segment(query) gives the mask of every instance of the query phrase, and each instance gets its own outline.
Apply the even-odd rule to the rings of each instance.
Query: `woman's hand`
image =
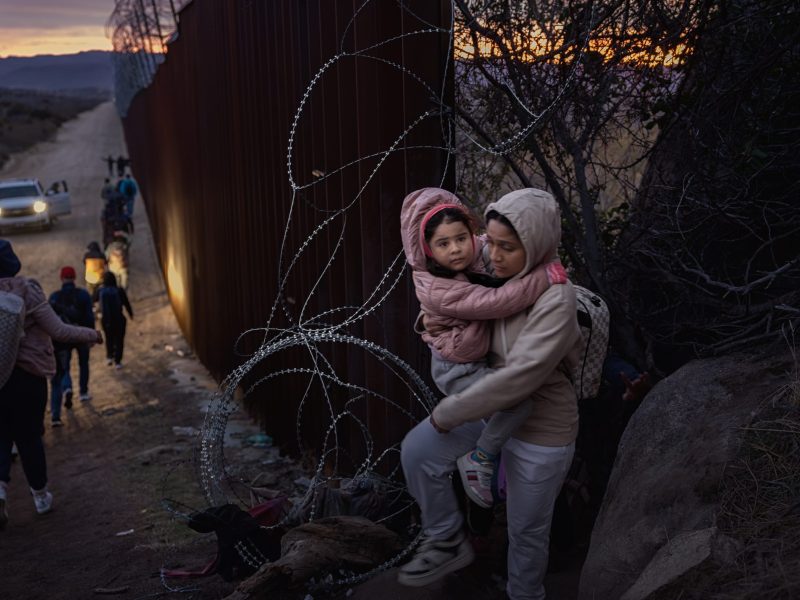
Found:
[[[95,344],[102,344],[104,340],[102,334],[99,330],[95,330],[96,335]]]

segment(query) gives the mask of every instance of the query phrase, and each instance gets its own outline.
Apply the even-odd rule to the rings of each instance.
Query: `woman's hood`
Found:
[[[465,212],[469,214],[469,209],[451,192],[438,188],[424,188],[410,193],[404,200],[401,212],[401,235],[404,249],[408,263],[416,270],[426,270],[426,257],[421,242],[421,225],[426,214],[437,205],[446,204],[455,204],[463,207]]]
[[[524,269],[515,277],[521,277],[543,263],[556,258],[561,236],[561,224],[560,211],[556,202],[551,194],[542,190],[531,188],[525,188],[508,193],[495,202],[488,205],[485,211],[485,215],[494,210],[508,219],[516,231],[526,251],[526,263]]]

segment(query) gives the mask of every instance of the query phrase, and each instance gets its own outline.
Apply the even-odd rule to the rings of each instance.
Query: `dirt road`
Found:
[[[54,512],[37,516],[18,460],[13,466],[8,506],[10,523],[0,535],[0,600],[72,600],[95,597],[98,588],[117,590],[119,598],[141,598],[166,592],[158,575],[161,566],[199,567],[214,554],[215,540],[192,532],[161,505],[165,496],[185,503],[181,510],[204,508],[191,465],[193,438],[173,432],[173,427],[200,427],[202,411],[215,384],[191,355],[169,307],[142,203],[138,199],[134,212],[135,229],[129,291],[136,318],[129,324],[123,370],[107,368],[101,347],[92,350],[90,389],[92,400],[61,412],[65,427],[51,429],[49,411],[45,418],[49,484],[54,496]],[[88,241],[100,239],[100,189],[107,171],[102,156],[126,154],[120,123],[112,104],[106,103],[64,125],[56,138],[10,160],[0,177],[39,177],[45,186],[57,179],[68,180],[74,213],[55,224],[50,232],[13,233],[7,236],[24,265],[21,274],[40,280],[47,294],[59,288],[58,272],[62,265],[71,264],[82,274],[82,256]],[[180,595],[184,598],[220,598],[233,587],[215,576],[198,582],[170,581],[174,587],[189,585],[198,591]],[[72,374],[77,383],[77,360],[73,357]]]

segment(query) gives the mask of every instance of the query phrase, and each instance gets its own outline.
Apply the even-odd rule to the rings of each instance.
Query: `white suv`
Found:
[[[71,213],[70,197],[66,187],[66,182],[56,182],[45,193],[39,181],[35,179],[15,179],[13,180],[0,180],[0,232],[13,228],[29,226],[39,226],[43,229],[49,229],[56,218]]]

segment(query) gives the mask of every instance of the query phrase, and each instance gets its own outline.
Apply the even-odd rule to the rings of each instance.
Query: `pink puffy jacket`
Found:
[[[424,216],[435,206],[442,203],[463,205],[453,193],[437,188],[425,188],[413,192],[405,198],[401,213],[401,233],[407,261],[412,268],[412,274],[416,294],[429,327],[435,326],[446,329],[434,337],[426,332],[421,332],[422,338],[431,349],[450,362],[465,363],[483,359],[489,348],[492,320],[512,316],[532,305],[551,284],[567,282],[566,274],[558,259],[544,264],[525,276],[508,282],[499,288],[490,288],[470,283],[462,272],[452,279],[434,276],[426,269],[426,257],[420,242],[422,234],[421,227]],[[485,242],[482,238],[475,238],[476,253],[470,271],[485,272],[482,252]]]

